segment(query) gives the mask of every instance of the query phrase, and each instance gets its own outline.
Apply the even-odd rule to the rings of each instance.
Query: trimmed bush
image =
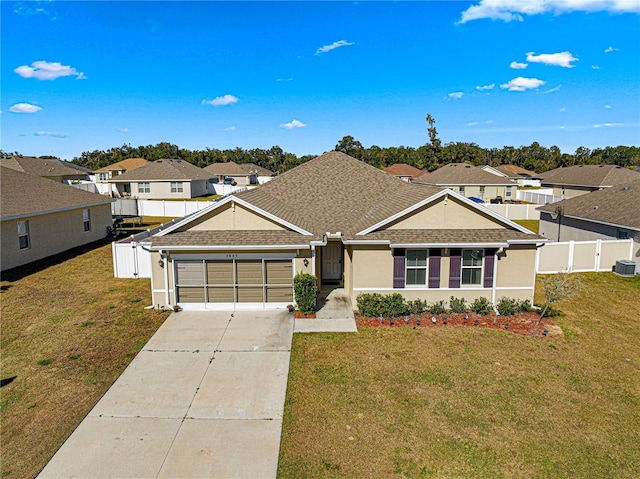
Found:
[[[314,311],[317,291],[317,279],[314,275],[303,273],[298,273],[294,278],[294,286],[295,300],[299,311],[303,314],[309,314]]]
[[[480,297],[473,301],[470,306],[470,309],[477,314],[484,316],[489,315],[492,311],[492,303],[488,299],[484,297]]]
[[[392,293],[392,294],[385,296],[383,301],[385,312],[385,316],[390,317],[405,316],[408,312],[408,306],[405,301],[403,296],[399,293]]]
[[[519,310],[520,304],[518,300],[512,298],[502,297],[496,305],[496,307],[501,315],[506,316],[510,316],[516,314]]]
[[[532,308],[531,302],[529,300],[525,300],[519,303],[518,310],[520,312],[530,312]]]
[[[446,309],[444,305],[444,300],[440,300],[440,301],[435,302],[429,306],[429,310],[431,314],[438,315],[442,314],[446,312]]]
[[[408,311],[410,314],[419,315],[423,313],[427,309],[428,305],[426,300],[416,299],[417,300],[408,301]]]
[[[451,296],[449,304],[449,308],[451,312],[451,313],[455,313],[458,314],[463,313],[467,311],[467,307],[466,302],[464,298],[456,298],[453,296]]]
[[[383,296],[379,293],[362,293],[357,296],[356,301],[358,310],[363,316],[372,317],[377,317],[384,313],[383,310]]]

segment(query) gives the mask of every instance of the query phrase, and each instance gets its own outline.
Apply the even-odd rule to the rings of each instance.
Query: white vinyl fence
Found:
[[[566,198],[563,196],[558,196],[537,191],[517,190],[516,195],[516,199],[521,201],[525,201],[530,203],[534,203],[538,205],[544,205],[557,202]]]
[[[175,223],[177,220],[172,221],[150,230],[129,237],[120,241],[112,243],[112,254],[114,270],[114,277],[121,278],[151,278],[151,254],[145,241],[151,236]]]
[[[482,205],[488,209],[509,219],[523,219],[540,220],[540,212],[535,210],[540,206],[536,204],[491,204],[487,203]]]
[[[548,243],[538,249],[536,253],[536,274],[554,274],[562,272],[601,272],[612,271],[617,260],[631,260],[633,252],[633,239],[625,240],[608,240],[576,241]]]

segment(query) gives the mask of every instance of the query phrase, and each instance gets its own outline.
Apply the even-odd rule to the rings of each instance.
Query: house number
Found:
[[[226,258],[230,259],[234,259],[238,257],[238,255],[236,254],[228,254],[227,253]]]

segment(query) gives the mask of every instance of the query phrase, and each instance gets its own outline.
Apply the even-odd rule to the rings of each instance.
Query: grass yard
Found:
[[[2,319],[1,342],[1,362],[2,382],[0,406],[1,414],[1,472],[3,478],[33,478],[43,467],[144,345],[168,315],[143,308],[151,302],[149,280],[114,279],[110,244],[105,242],[92,248],[81,248],[40,263],[40,267],[26,267],[20,276],[15,271],[3,274],[0,293]]]
[[[564,329],[564,338],[526,338],[504,331],[456,327],[414,329],[389,327],[361,329],[358,334],[294,334],[278,474],[279,478],[515,478],[640,478],[640,278],[622,278],[609,273],[582,273],[585,287],[578,296],[555,305],[560,314],[552,319]]]
[[[535,233],[539,233],[539,225],[540,221],[538,220],[532,220],[521,219],[517,220],[511,220],[514,222],[526,228]]]

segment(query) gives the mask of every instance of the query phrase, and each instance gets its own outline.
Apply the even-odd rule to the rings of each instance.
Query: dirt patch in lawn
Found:
[[[356,323],[358,328],[381,327],[399,327],[420,328],[455,327],[484,328],[504,330],[523,336],[534,337],[558,337],[563,336],[562,328],[545,318],[537,325],[539,314],[533,311],[509,316],[483,316],[473,313],[435,315],[427,313],[420,315],[409,315],[404,317],[388,318],[372,318],[356,314]]]

